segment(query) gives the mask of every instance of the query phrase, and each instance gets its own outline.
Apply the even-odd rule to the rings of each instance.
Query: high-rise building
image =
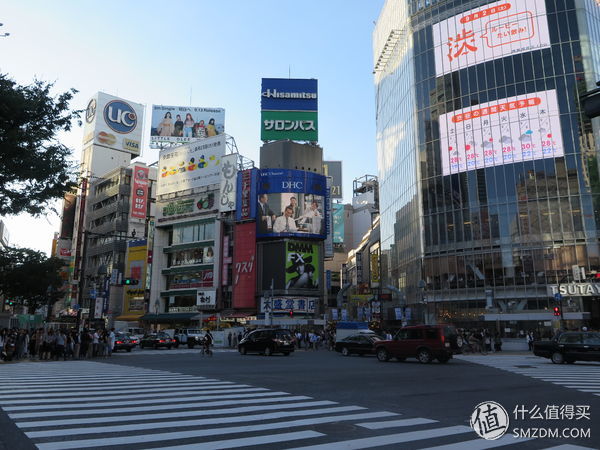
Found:
[[[596,273],[600,271],[600,181],[595,133],[598,125],[583,114],[579,97],[600,79],[600,54],[595,43],[600,32],[600,6],[592,0],[528,1],[386,0],[373,35],[377,125],[377,148],[380,189],[382,285],[397,288],[405,299],[405,319],[452,322],[460,325],[496,327],[510,336],[531,328],[550,333],[552,327],[600,326],[600,285],[595,284]],[[552,314],[555,305],[561,307],[560,323]]]

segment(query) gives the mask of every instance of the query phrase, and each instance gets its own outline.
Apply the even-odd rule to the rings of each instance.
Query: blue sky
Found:
[[[371,35],[384,0],[236,0],[159,2],[155,1],[125,1],[79,2],[56,0],[49,1],[5,2],[0,12],[1,32],[11,32],[10,38],[0,38],[0,72],[8,74],[19,83],[28,84],[35,78],[56,83],[56,93],[72,87],[80,91],[71,107],[82,109],[97,90],[147,105],[147,115],[152,104],[222,107],[226,110],[225,131],[235,138],[240,152],[257,163],[260,144],[260,81],[267,77],[317,78],[319,82],[319,143],[324,149],[325,159],[343,160],[345,201],[351,201],[352,180],[365,174],[377,174],[375,151],[375,122]],[[58,230],[59,218],[55,215],[35,220],[28,216],[6,217],[12,245],[49,251],[53,232]],[[61,136],[62,141],[73,149],[73,158],[78,161],[81,149],[82,129],[76,126],[70,134]],[[148,163],[158,160],[158,152],[148,148],[147,128],[142,159]]]

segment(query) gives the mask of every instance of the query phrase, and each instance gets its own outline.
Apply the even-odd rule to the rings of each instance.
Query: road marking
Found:
[[[355,424],[358,426],[369,429],[374,430],[389,428],[397,427],[401,427],[435,423],[439,421],[429,419],[421,418],[412,418],[410,419],[405,419],[390,421],[381,422],[363,423]]]
[[[274,420],[283,418],[356,411],[365,409],[367,408],[356,406],[345,406],[340,407],[313,409],[309,409],[297,411],[281,411],[273,413],[269,413],[231,417],[220,417],[214,418],[164,422],[157,422],[122,425],[112,425],[96,427],[65,428],[40,431],[26,432],[25,434],[30,438],[40,438],[83,435],[88,434],[116,433],[159,429],[168,428],[196,427],[208,425],[229,424],[243,422],[252,422],[264,420]]]
[[[366,419],[372,419],[397,415],[398,414],[384,411],[378,412],[344,415],[333,416],[263,424],[234,427],[222,427],[210,429],[194,430],[139,435],[131,436],[132,435],[109,438],[104,438],[100,441],[97,439],[88,439],[68,441],[64,440],[53,442],[36,443],[37,447],[41,450],[52,450],[94,447],[99,443],[103,446],[134,444],[139,444],[157,441],[162,441],[183,439],[212,436],[225,434],[225,435],[237,433],[250,433],[260,431],[307,426],[312,425]]]
[[[519,444],[534,439],[532,438],[516,438],[510,435],[506,435],[494,441],[479,438],[479,439],[438,446],[425,448],[421,450],[456,450],[458,447],[461,450],[482,450],[508,445]]]
[[[177,380],[158,381],[154,381],[144,378],[144,381],[139,380],[134,383],[118,383],[118,385],[111,388],[116,391],[121,390],[129,390],[133,387],[160,386],[166,386],[170,385],[177,386],[193,386],[216,385],[231,385],[235,384],[234,382],[211,380],[185,380],[181,381]],[[75,385],[61,384],[60,387],[52,388],[37,388],[37,386],[33,389],[0,389],[0,394],[7,393],[34,393],[38,392],[45,393],[58,392],[69,393],[71,389],[83,389],[87,392],[107,389],[107,383],[94,383],[90,384],[83,384]],[[19,387],[26,387],[27,385],[19,384]]]
[[[262,436],[256,436],[233,439],[214,441],[206,443],[196,443],[192,444],[167,447],[154,447],[150,450],[206,450],[223,449],[258,445],[262,445],[303,439],[301,440],[324,436],[324,434],[312,431],[302,431],[298,432],[286,433]]]
[[[238,414],[261,411],[291,409],[334,405],[338,402],[328,401],[313,401],[309,402],[283,403],[278,404],[218,409],[205,410],[206,403],[201,404],[203,409],[191,411],[187,410],[176,412],[149,414],[120,415],[109,417],[101,417],[53,420],[43,421],[17,422],[16,425],[20,428],[24,429],[31,428],[38,428],[56,426],[93,424],[131,421],[177,418],[205,417],[208,415],[223,415]],[[277,399],[280,400],[290,400],[294,398],[290,397],[285,399]],[[82,411],[77,411],[80,415]]]
[[[258,404],[278,402],[297,401],[309,400],[313,398],[306,396],[290,396],[286,393],[281,392],[272,394],[277,396],[271,397],[215,401],[202,403],[201,407],[224,406],[246,404]],[[117,408],[95,409],[91,411],[79,409],[71,410],[61,410],[59,415],[64,416],[90,416],[108,414],[114,414],[133,413],[147,411],[156,411],[157,407],[155,404],[151,406],[140,406],[124,408]],[[179,399],[177,403],[169,407],[170,410],[184,410],[194,408],[198,406],[198,401],[194,399]],[[23,413],[9,414],[10,419],[21,419],[48,418],[49,412],[35,412],[33,413]]]
[[[396,444],[439,437],[444,437],[473,431],[470,427],[462,426],[452,426],[448,427],[411,432],[349,440],[312,446],[299,447],[289,450],[349,450],[369,448],[379,446]],[[456,448],[461,448],[461,443],[458,443]]]
[[[79,414],[85,414],[91,408],[95,408],[130,405],[132,404],[132,400],[125,400],[114,402],[80,403],[69,403],[54,405],[39,405],[17,406],[7,406],[2,408],[6,411],[21,411],[34,410],[38,411],[43,408],[45,410],[67,408],[82,408]],[[137,400],[134,404],[171,404],[178,401],[185,402],[212,400],[216,399],[214,395],[174,397],[168,398],[161,398],[146,400]],[[238,394],[218,395],[220,399],[244,398],[252,398],[264,396],[289,395],[287,392],[272,392],[262,392],[247,394],[240,393]],[[155,409],[160,406],[154,406]],[[49,415],[46,412],[45,416]]]

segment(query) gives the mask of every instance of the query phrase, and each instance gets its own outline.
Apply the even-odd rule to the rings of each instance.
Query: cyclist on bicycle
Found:
[[[212,353],[210,349],[211,345],[212,347],[213,340],[212,333],[211,335],[210,330],[207,330],[203,340],[203,352],[201,353],[211,355]]]

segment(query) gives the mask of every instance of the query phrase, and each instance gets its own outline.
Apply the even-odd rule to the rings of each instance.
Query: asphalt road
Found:
[[[515,444],[509,448],[538,449],[566,445],[600,449],[600,395],[588,390],[571,388],[512,372],[522,370],[545,375],[558,368],[542,359],[507,355],[455,359],[446,364],[433,363],[424,365],[414,361],[381,363],[371,356],[344,357],[334,352],[300,350],[289,356],[240,355],[235,352],[215,352],[214,357],[200,356],[199,352],[161,350],[116,355],[108,359],[96,360],[101,366],[89,366],[101,376],[111,370],[141,373],[135,379],[142,382],[154,373],[146,370],[174,373],[223,381],[308,397],[314,400],[335,402],[335,406],[358,405],[370,413],[390,412],[398,416],[372,418],[371,423],[415,418],[415,427],[397,429],[390,425],[387,429],[365,432],[365,426],[343,420],[316,424],[305,429],[327,437],[309,437],[283,443],[263,443],[255,448],[269,449],[299,447],[328,442],[355,440],[406,432],[469,426],[469,419],[477,404],[488,401],[500,403],[511,416],[510,428],[591,428],[591,439],[533,439]],[[434,438],[385,445],[385,440],[344,448],[366,448],[375,442],[384,443],[377,448],[424,448],[454,444],[454,448],[468,448],[464,442],[468,441],[475,448],[489,448],[502,442],[481,440],[472,431],[467,434],[463,432]],[[0,441],[6,449],[35,448],[19,426],[7,414],[6,408],[21,394],[6,390],[0,396],[0,406],[6,411],[0,412]],[[47,367],[51,373],[75,373],[88,362],[23,363],[0,366],[0,384],[3,369],[19,367],[19,377],[25,377],[24,384],[35,378],[34,365],[37,373],[44,374],[38,367]],[[547,408],[555,409],[570,406],[588,406],[590,418],[570,419],[536,419],[527,414],[515,419],[513,413],[516,407],[530,411],[536,406],[543,412]],[[600,364],[580,364],[559,366],[579,379],[600,385]],[[106,448],[156,448],[196,442],[193,437],[182,435],[182,439],[143,445],[107,445]],[[60,438],[44,437],[45,427],[35,442],[41,448],[63,448],[58,445],[40,445]],[[47,412],[49,419],[61,419],[61,408]],[[177,402],[170,403],[157,405],[156,410],[167,411]],[[485,357],[484,363],[505,367],[501,369],[471,362]],[[119,382],[104,383],[107,389],[118,387]],[[42,406],[36,405],[34,411],[45,410]],[[210,416],[212,408],[206,408],[206,416]],[[68,392],[69,386],[56,392]],[[86,417],[86,410],[81,409],[81,416]],[[27,366],[32,368],[29,378]]]

